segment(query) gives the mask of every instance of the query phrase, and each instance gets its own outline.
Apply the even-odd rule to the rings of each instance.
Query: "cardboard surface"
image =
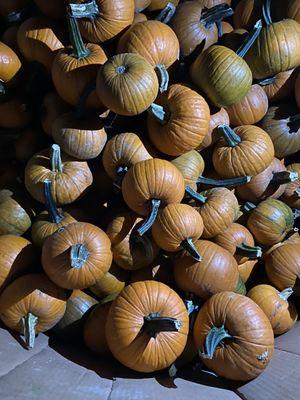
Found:
[[[300,321],[297,321],[294,327],[288,332],[276,338],[275,339],[275,348],[285,351],[287,351],[295,354],[300,355]],[[300,399],[300,394],[299,397]]]

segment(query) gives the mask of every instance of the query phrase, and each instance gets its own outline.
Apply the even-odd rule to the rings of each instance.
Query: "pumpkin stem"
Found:
[[[119,165],[117,168],[116,174],[117,176],[113,184],[114,187],[118,190],[122,189],[121,188],[122,182],[124,177],[128,170],[128,168],[127,166]]]
[[[233,15],[233,9],[227,4],[220,4],[203,11],[200,20],[204,25],[206,29],[208,29],[213,25],[219,23],[224,19]]]
[[[296,172],[290,171],[283,171],[279,172],[273,173],[273,177],[270,182],[272,184],[280,185],[289,183],[298,180],[299,176],[300,175]]]
[[[262,13],[264,21],[267,27],[268,26],[272,24],[271,11],[270,13],[271,0],[263,0],[262,3]]]
[[[250,259],[256,259],[262,257],[262,251],[261,247],[257,246],[251,246],[244,243],[240,244],[242,245],[237,245],[236,248],[236,254],[240,255],[241,256],[245,256],[249,258]]]
[[[155,68],[158,76],[159,77],[160,87],[160,91],[161,93],[164,92],[168,89],[169,81],[169,75],[167,70],[164,64],[157,64]]]
[[[71,17],[78,18],[87,18],[92,19],[97,18],[95,17],[99,15],[99,9],[97,4],[95,0],[91,0],[91,1],[79,3],[71,3],[67,6],[69,6],[69,10],[68,10]]]
[[[212,359],[215,351],[217,347],[221,344],[222,345],[223,340],[228,338],[232,339],[232,337],[225,329],[223,324],[221,327],[214,327],[210,330],[206,336],[204,346],[204,350],[203,352],[199,351],[199,355],[203,358]]]
[[[153,102],[147,110],[150,115],[154,118],[155,118],[157,122],[158,122],[162,125],[164,125],[168,123],[170,117],[169,113],[166,109],[166,108],[160,105],[154,103]]]
[[[157,199],[151,199],[150,202],[150,213],[147,218],[141,226],[137,229],[138,234],[141,236],[143,235],[151,228],[155,221],[161,204],[161,200]]]
[[[289,287],[291,288],[287,288],[280,292],[279,295],[280,298],[287,301],[289,297],[294,293],[293,288]]]
[[[242,212],[247,214],[254,210],[256,207],[256,205],[255,204],[250,202],[246,202],[241,208],[242,208]]]
[[[28,348],[28,349],[32,349],[34,346],[36,331],[35,333],[35,328],[38,322],[38,317],[37,317],[33,314],[29,312],[27,315],[22,318],[23,330],[26,344]]]
[[[70,255],[70,263],[72,268],[74,268],[78,269],[82,268],[85,263],[89,257],[90,253],[88,249],[85,244],[75,244],[71,246]]]
[[[204,184],[216,187],[234,187],[246,184],[250,182],[252,178],[251,176],[238,177],[236,178],[221,180],[217,180],[200,176],[197,180],[197,184]]]
[[[169,2],[161,12],[156,16],[155,20],[159,21],[163,23],[168,24],[172,18],[176,11],[176,8],[174,4]]]
[[[218,133],[222,135],[225,139],[227,143],[230,147],[234,147],[240,144],[241,142],[241,138],[235,133],[233,129],[228,126],[230,125],[223,124],[221,126],[220,124],[217,128]]]
[[[208,198],[200,194],[191,188],[192,187],[186,186],[185,191],[190,197],[196,201],[202,203],[200,204],[205,204]]]
[[[195,260],[199,262],[203,259],[196,248],[192,240],[192,238],[187,238],[181,242],[181,247],[185,249]]]
[[[276,81],[276,75],[265,79],[258,80],[255,82],[261,86],[266,86],[272,84]]]
[[[68,18],[69,31],[70,39],[73,50],[73,55],[76,59],[80,59],[85,58],[90,54],[90,52],[85,46],[81,36],[77,20],[73,17],[69,15]]]
[[[238,294],[246,295],[247,291],[245,284],[240,275],[239,276],[234,292]]]
[[[294,195],[299,198],[300,198],[300,188],[299,188],[294,191]]]
[[[151,338],[156,338],[158,333],[163,332],[177,332],[180,330],[181,326],[181,321],[175,318],[167,317],[161,317],[159,312],[154,312],[144,317],[144,320],[143,329]]]
[[[52,172],[62,172],[63,168],[62,164],[61,155],[60,146],[56,144],[53,144],[51,147],[50,156],[51,168]]]
[[[253,29],[245,39],[241,45],[236,52],[237,55],[243,58],[250,49],[256,40],[260,33],[262,28],[262,21],[260,20],[256,22]]]
[[[288,125],[292,130],[293,131],[298,131],[300,127],[300,114],[296,115],[289,117],[289,120]]]
[[[47,179],[43,182],[44,195],[45,199],[45,204],[48,211],[49,217],[50,222],[57,224],[59,224],[64,218],[64,217],[58,210],[55,204],[52,194],[51,190],[52,184],[51,180]]]

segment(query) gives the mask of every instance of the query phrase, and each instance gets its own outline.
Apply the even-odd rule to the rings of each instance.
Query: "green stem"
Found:
[[[76,244],[71,246],[70,255],[70,263],[72,268],[78,269],[82,268],[85,263],[89,257],[90,253],[88,249],[85,244]]]
[[[289,117],[288,124],[289,127],[295,132],[299,130],[300,126],[300,114],[299,114],[297,115],[296,115]]]
[[[250,202],[246,202],[241,208],[241,210],[242,212],[247,214],[254,210],[256,207],[256,205],[255,204]]]
[[[50,158],[51,168],[52,172],[62,172],[63,168],[61,157],[60,145],[54,144],[51,147],[50,154]]]
[[[119,165],[117,168],[116,174],[117,176],[113,184],[113,185],[117,190],[121,190],[121,187],[123,179],[128,170],[128,168],[127,166]]]
[[[36,332],[35,329],[38,322],[38,317],[37,317],[33,314],[29,312],[26,316],[22,318],[23,330],[26,344],[29,349],[33,348],[34,346]]]
[[[163,10],[156,16],[155,20],[159,21],[163,23],[168,24],[172,18],[176,11],[176,8],[174,4],[172,3],[167,3],[167,4]]]
[[[51,180],[47,179],[46,178],[43,183],[45,202],[45,204],[48,211],[49,217],[50,222],[57,224],[59,224],[64,218],[64,217],[58,210],[55,204],[52,194],[51,190],[52,184]]]
[[[282,171],[274,173],[273,172],[273,177],[270,182],[272,184],[280,185],[290,183],[295,181],[298,180],[299,176],[297,172],[291,171]]]
[[[279,297],[284,300],[287,301],[289,297],[294,293],[293,288],[287,288],[285,289],[279,293]]]
[[[271,11],[270,13],[271,0],[263,0],[262,3],[262,13],[264,21],[267,27],[268,26],[272,24]]]
[[[206,336],[205,340],[204,349],[203,353],[199,352],[200,356],[204,357],[202,358],[212,359],[215,351],[218,346],[226,339],[228,338],[232,339],[232,337],[225,329],[223,324],[221,327],[214,327],[210,330]]]
[[[158,76],[159,77],[160,87],[160,91],[161,93],[165,92],[168,88],[169,82],[169,75],[167,70],[164,64],[157,64],[155,68]]]
[[[230,125],[223,124],[221,126],[220,124],[217,128],[218,133],[222,135],[223,136],[230,147],[234,147],[240,144],[241,142],[241,138],[234,132],[235,131],[228,126]]]
[[[276,80],[276,76],[273,76],[265,79],[259,80],[256,81],[257,85],[258,84],[261,86],[267,86],[273,84]]]
[[[299,198],[300,198],[300,188],[299,188],[294,191],[294,195]]]
[[[152,103],[148,109],[148,113],[158,122],[162,125],[164,125],[168,123],[169,119],[169,113],[163,106],[153,103]]]
[[[262,251],[261,247],[257,246],[250,246],[244,243],[240,244],[242,245],[237,245],[236,248],[236,254],[242,256],[248,257],[250,259],[256,259],[261,257],[262,255]]]
[[[181,321],[177,319],[169,317],[161,317],[159,312],[154,312],[144,317],[143,331],[144,330],[151,338],[156,338],[159,333],[162,332],[178,332],[180,329],[181,325]]]
[[[245,39],[241,45],[236,52],[237,55],[243,58],[250,49],[256,40],[260,33],[262,28],[262,21],[260,20],[256,22],[252,31]]]
[[[189,196],[190,197],[196,201],[202,204],[205,204],[208,198],[200,194],[191,188],[192,187],[186,186],[185,191]]]
[[[138,234],[141,236],[143,235],[151,228],[155,221],[161,204],[161,200],[157,199],[151,199],[150,202],[150,213],[149,215],[142,225],[137,230]]]
[[[96,18],[99,14],[99,9],[97,4],[95,0],[90,0],[92,1],[88,1],[80,3],[70,3],[68,6],[68,11],[70,16],[78,19],[81,18],[87,18],[92,19]]]
[[[203,11],[200,20],[204,24],[206,29],[210,28],[210,27],[216,23],[220,22],[224,19],[233,15],[233,9],[226,4],[220,4],[215,6],[208,9],[203,9],[206,11]]]
[[[181,247],[187,251],[195,260],[199,262],[203,259],[196,248],[192,240],[192,238],[187,238],[181,242]]]
[[[85,46],[81,36],[78,24],[76,18],[69,16],[68,19],[69,29],[70,39],[73,50],[73,55],[76,59],[80,59],[85,58],[90,54],[90,51]]]
[[[217,180],[200,176],[197,180],[197,184],[204,184],[216,187],[235,187],[249,183],[253,177],[249,176],[240,177],[229,179],[221,180]]]

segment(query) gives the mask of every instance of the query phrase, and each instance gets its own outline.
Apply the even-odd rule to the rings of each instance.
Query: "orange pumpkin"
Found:
[[[216,142],[219,137],[217,127],[220,125],[230,125],[229,116],[225,108],[217,108],[211,107],[211,111],[209,130],[202,142],[196,150],[200,151],[210,146]]]
[[[292,96],[294,89],[296,78],[297,76],[295,68],[287,71],[281,72],[277,74],[270,78],[263,79],[258,81],[258,83],[262,88],[265,92],[270,102],[275,102],[283,100],[288,98]]]
[[[192,150],[179,156],[170,161],[171,163],[176,166],[183,176],[185,181],[185,185],[190,187],[195,190],[197,190],[197,182],[199,178],[202,174],[204,170],[205,165],[204,160],[199,152],[195,150]]]
[[[287,170],[293,173],[294,172],[298,173],[298,179],[294,181],[287,184],[284,189],[285,189],[283,194],[281,198],[282,200],[283,201],[291,207],[296,209],[300,209],[300,163],[294,163],[287,166]]]
[[[21,68],[21,62],[18,57],[16,53],[8,46],[2,42],[0,42],[0,82],[1,86],[0,88],[2,94],[2,86],[12,86],[17,83],[20,74]]]
[[[101,298],[118,293],[119,293],[124,289],[128,276],[127,272],[123,269],[119,267],[113,262],[111,265],[109,270],[104,275],[101,279],[96,282],[96,284],[90,287],[89,290],[98,297]]]

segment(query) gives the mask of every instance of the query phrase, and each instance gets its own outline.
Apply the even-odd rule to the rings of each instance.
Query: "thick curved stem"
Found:
[[[187,251],[195,260],[199,262],[203,259],[196,248],[191,238],[187,238],[181,242],[181,247]]]
[[[260,80],[258,80],[257,79],[256,84],[259,84],[261,86],[267,86],[273,84],[276,80],[276,76],[274,76]]]
[[[243,58],[250,49],[256,40],[260,33],[262,28],[262,21],[260,20],[256,22],[252,31],[246,38],[236,52],[236,54]]]
[[[154,313],[156,312],[152,313],[148,314],[150,315],[144,317],[144,320],[143,329],[150,337],[155,338],[161,332],[178,332],[180,329],[181,325],[181,321],[177,319],[169,317],[162,317],[161,318],[160,313]]]
[[[256,259],[262,257],[262,251],[261,247],[257,246],[250,246],[244,243],[240,244],[242,245],[237,245],[236,248],[236,254],[242,256],[248,257],[250,259]]]
[[[248,214],[252,212],[256,207],[256,205],[255,204],[250,202],[246,202],[243,206],[242,204],[241,210],[243,213]]]
[[[29,349],[30,349],[34,347],[35,337],[36,333],[35,328],[38,322],[38,317],[37,317],[33,314],[29,312],[26,316],[22,318],[23,330],[26,344]]]
[[[51,147],[50,154],[50,158],[51,168],[52,172],[62,172],[63,168],[61,157],[60,145],[54,144]]]
[[[72,268],[78,269],[82,268],[85,263],[89,257],[90,253],[88,249],[85,244],[76,244],[71,246],[70,255],[70,264]]]
[[[279,297],[282,299],[287,301],[289,297],[294,293],[293,288],[287,288],[285,289],[279,293]]]
[[[230,125],[223,124],[221,126],[220,124],[217,128],[218,133],[222,135],[225,139],[229,147],[234,147],[240,144],[241,142],[241,138],[234,132],[235,131],[228,126]]]
[[[163,10],[156,16],[155,20],[159,21],[163,23],[168,24],[172,18],[176,11],[176,8],[174,4],[172,3],[167,3],[167,4]]]
[[[49,217],[50,222],[58,224],[59,223],[64,219],[64,217],[58,210],[53,199],[53,198],[51,190],[52,184],[51,180],[47,179],[43,182],[44,195],[45,199],[45,204],[48,211]]]
[[[200,176],[197,180],[197,184],[204,184],[209,185],[215,187],[235,187],[249,183],[253,177],[249,176],[239,177],[230,179],[222,180],[217,180]]]
[[[98,6],[95,0],[92,0],[88,2],[78,3],[70,3],[69,6],[69,14],[70,16],[78,19],[81,18],[86,18],[93,19],[97,16],[99,15],[99,11]]]
[[[189,196],[190,197],[196,201],[202,204],[205,204],[208,198],[200,194],[191,188],[192,187],[186,186],[185,191]]]
[[[165,92],[168,88],[169,82],[169,75],[167,70],[164,64],[157,64],[155,68],[159,79],[160,85],[160,91],[161,93]]]
[[[271,12],[270,11],[271,4],[271,0],[263,0],[262,3],[262,13],[264,21],[267,27],[268,26],[272,24]]]
[[[296,172],[292,171],[283,171],[279,172],[273,173],[273,177],[270,182],[272,184],[276,185],[280,185],[290,183],[295,181],[298,180],[299,176],[300,175]]]
[[[162,106],[154,103],[153,102],[147,110],[150,115],[159,123],[162,125],[164,125],[168,123],[169,119],[169,112]]]
[[[213,24],[220,22],[224,19],[231,16],[234,13],[232,8],[226,4],[220,4],[210,8],[203,12],[202,13],[200,20],[204,24],[206,29],[210,28]]]
[[[82,39],[76,18],[69,16],[68,19],[69,31],[70,39],[73,50],[73,56],[77,59],[81,59],[87,57],[90,53],[90,52],[85,46]]]
[[[137,230],[138,234],[141,236],[143,235],[151,228],[155,221],[161,204],[161,200],[157,199],[151,199],[150,202],[150,213],[149,215],[142,225]]]
[[[288,121],[288,126],[295,132],[299,130],[300,128],[300,114],[292,116],[291,116]]]
[[[114,188],[118,189],[116,190],[121,190],[121,187],[123,179],[128,170],[128,168],[127,166],[119,165],[117,168],[116,174],[117,176],[113,184]]]
[[[214,327],[210,330],[206,336],[204,346],[204,351],[202,352],[199,351],[199,355],[204,358],[212,359],[215,351],[218,346],[226,339],[232,338],[232,337],[225,329],[224,325],[220,326],[222,327]]]

